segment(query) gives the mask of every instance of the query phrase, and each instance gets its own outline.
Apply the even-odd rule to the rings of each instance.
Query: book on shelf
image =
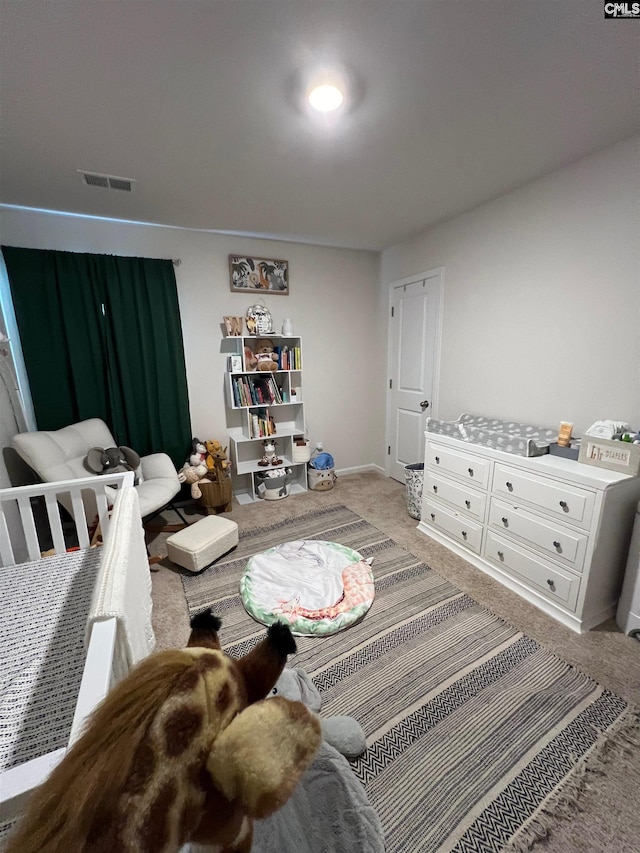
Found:
[[[244,376],[240,376],[232,378],[232,384],[234,400],[236,406],[239,407],[249,406],[253,405],[253,400],[249,384]]]
[[[239,375],[231,378],[231,385],[234,403],[235,407],[248,407],[283,403],[283,391],[276,381],[275,376],[271,374],[263,376],[253,376]]]
[[[232,378],[232,391],[234,403],[235,407],[239,407],[243,404],[241,402],[239,389],[237,380]]]
[[[278,345],[273,348],[278,358],[278,370],[284,371],[301,370],[301,350],[299,346],[294,346],[290,347],[287,345]]]
[[[276,433],[275,421],[269,413],[268,408],[260,408],[256,413],[252,414],[251,419],[250,438],[262,438],[267,437]]]
[[[281,392],[274,378],[276,377],[270,376],[267,381],[268,387],[268,391],[271,398],[271,402],[274,403],[280,404],[283,402]]]

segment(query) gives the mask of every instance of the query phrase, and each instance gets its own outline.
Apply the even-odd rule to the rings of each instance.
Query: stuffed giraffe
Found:
[[[140,663],[107,696],[90,717],[80,738],[33,796],[15,834],[11,836],[5,853],[175,853],[187,842],[214,846],[221,853],[249,853],[252,845],[253,819],[266,817],[285,803],[317,751],[321,738],[320,724],[303,704],[276,697],[265,699],[283,670],[288,655],[297,649],[289,628],[280,622],[270,626],[265,639],[241,659],[232,659],[222,652],[217,633],[221,621],[209,611],[193,619],[187,649],[157,652]]]

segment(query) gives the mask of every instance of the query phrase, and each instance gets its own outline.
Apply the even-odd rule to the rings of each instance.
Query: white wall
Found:
[[[462,411],[556,427],[561,420],[573,421],[577,436],[598,419],[620,419],[640,429],[640,290],[638,240],[640,234],[638,149],[639,137],[618,144],[437,227],[382,253],[379,313],[386,311],[388,286],[393,281],[443,265],[445,282],[439,417],[454,420]]]
[[[385,349],[389,283],[442,265],[445,269],[444,315],[438,417],[454,419],[464,411],[552,426],[570,419],[578,435],[596,419],[615,418],[640,428],[640,290],[638,256],[639,212],[638,142],[634,137],[383,252],[379,274],[376,254],[203,233],[0,208],[0,240],[8,245],[183,259],[176,271],[184,334],[193,430],[196,435],[224,438],[226,426],[222,387],[221,319],[224,314],[243,314],[253,299],[229,292],[227,255],[231,252],[288,258],[291,266],[291,296],[265,298],[278,330],[285,315],[293,318],[295,333],[303,336],[305,405],[311,441],[322,440],[342,470],[384,463],[386,364]],[[0,447],[6,447],[10,437],[0,432]],[[5,474],[0,460],[0,484]]]
[[[310,441],[320,440],[334,456],[338,470],[383,465],[384,425],[385,350],[371,344],[373,337],[385,339],[385,326],[377,327],[376,300],[378,281],[378,256],[374,253],[227,236],[174,228],[112,222],[81,217],[0,208],[0,231],[2,244],[82,252],[180,259],[176,272],[183,330],[193,433],[201,438],[225,439],[227,426],[223,397],[223,374],[227,357],[220,352],[222,316],[243,314],[257,298],[229,292],[228,253],[288,259],[290,266],[290,296],[266,296],[264,300],[274,320],[274,330],[279,332],[285,316],[293,319],[294,333],[302,337],[304,369],[303,376],[305,411]],[[0,435],[1,447],[8,445],[8,437]]]

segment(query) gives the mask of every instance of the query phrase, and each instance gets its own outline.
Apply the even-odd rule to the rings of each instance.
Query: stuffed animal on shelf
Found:
[[[255,371],[258,361],[253,350],[250,347],[246,346],[244,347],[244,351],[245,371]]]
[[[248,853],[252,846],[254,818],[265,818],[287,802],[300,778],[312,762],[322,740],[319,719],[302,704],[279,696],[266,699],[296,646],[289,629],[282,622],[269,626],[266,637],[245,656],[234,660],[222,652],[217,633],[222,623],[208,610],[193,619],[186,649],[161,651],[147,657],[111,690],[89,719],[82,734],[38,790],[34,792],[13,836],[9,837],[6,853],[39,853],[46,850],[176,853],[186,842],[211,846],[229,853]]]
[[[262,442],[264,449],[264,454],[262,458],[257,464],[261,467],[266,467],[270,465],[282,465],[282,459],[277,456],[276,450],[277,442],[271,439],[267,439]]]
[[[366,739],[362,728],[355,718],[341,715],[320,718],[323,738],[349,760],[353,760],[362,754],[366,748]],[[321,698],[319,692],[306,672],[299,668],[291,669],[285,667],[272,691],[270,696],[280,696],[293,701],[300,701],[313,712],[318,713],[321,707]]]
[[[93,473],[99,475],[110,474],[127,471],[136,471],[140,464],[140,456],[133,450],[126,446],[106,448],[94,447],[89,450],[84,460],[85,467]],[[138,483],[137,475],[134,479],[134,484]]]
[[[257,338],[255,345],[255,356],[257,360],[256,370],[260,371],[276,371],[278,368],[278,356],[273,350],[273,342],[267,338]]]

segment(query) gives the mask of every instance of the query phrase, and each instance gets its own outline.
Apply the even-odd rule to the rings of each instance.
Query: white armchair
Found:
[[[53,431],[38,431],[18,434],[13,437],[13,445],[18,454],[45,483],[96,476],[83,464],[90,447],[108,448],[117,445],[106,424],[101,419],[93,418]],[[170,506],[181,487],[175,467],[169,456],[164,453],[154,453],[141,458],[140,468],[137,473],[140,481],[136,487],[143,521],[148,521],[166,507]],[[185,524],[187,520],[172,506]]]

